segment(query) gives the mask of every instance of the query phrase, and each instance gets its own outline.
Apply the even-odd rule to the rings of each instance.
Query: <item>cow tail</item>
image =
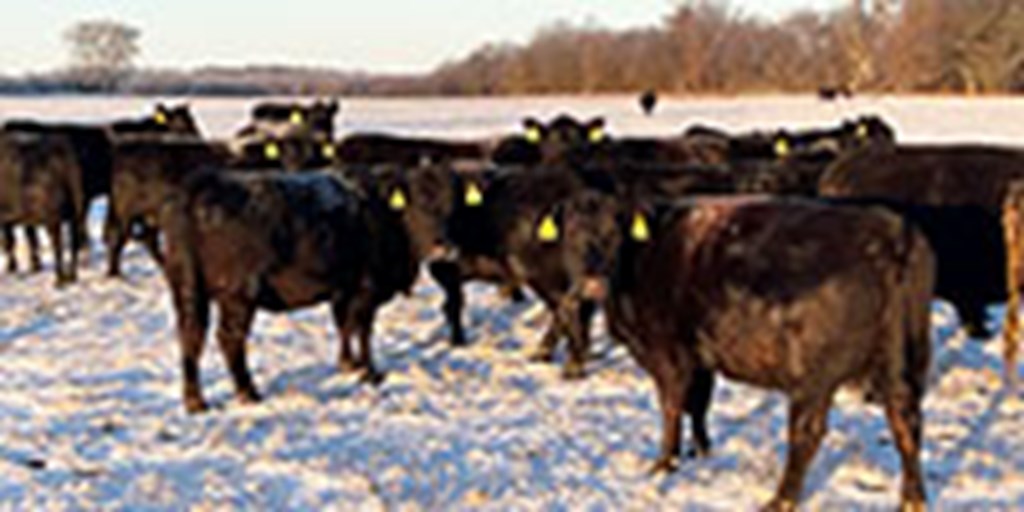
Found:
[[[936,265],[935,256],[927,239],[911,220],[904,219],[903,254],[901,260],[902,279],[900,288],[903,292],[904,356],[903,369],[904,381],[911,386],[919,397],[923,395],[927,384],[931,354],[930,326],[931,318],[931,303],[934,293],[936,274]]]
[[[1007,300],[1003,333],[1004,341],[1004,373],[1006,381],[1011,387],[1015,386],[1017,378],[1016,365],[1020,325],[1019,317],[1021,273],[1021,205],[1024,200],[1024,182],[1018,181],[1011,184],[1003,204],[1002,217],[1005,244]]]
[[[178,314],[205,323],[207,314],[208,298],[199,258],[196,249],[197,240],[191,220],[186,194],[182,192],[175,195],[163,204],[160,214],[160,228],[164,235],[164,246],[165,256],[163,266],[164,275],[172,292]]]

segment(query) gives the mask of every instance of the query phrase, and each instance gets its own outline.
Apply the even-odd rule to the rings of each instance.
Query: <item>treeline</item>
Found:
[[[657,28],[620,32],[561,24],[542,30],[525,46],[497,45],[483,47],[465,59],[442,67],[430,77],[432,89],[441,94],[515,94],[560,92],[583,93],[633,91],[648,88],[683,93],[792,92],[813,90],[823,85],[884,92],[949,92],[980,93],[1024,90],[1024,3],[1020,0],[854,0],[844,8],[827,13],[803,11],[774,22],[743,15],[722,2],[699,0],[685,2]]]
[[[830,12],[800,11],[776,22],[746,15],[720,0],[686,0],[657,27],[622,31],[560,23],[542,29],[526,44],[489,44],[426,75],[382,75],[278,66],[235,68],[205,68],[194,71],[136,71],[117,83],[114,92],[137,94],[240,95],[279,94],[352,95],[489,95],[634,92],[648,88],[677,93],[807,92],[823,86],[846,87],[856,91],[895,92],[995,93],[1024,91],[1024,0],[851,0],[848,5]],[[56,73],[19,79],[0,79],[0,93],[87,92],[71,73]]]

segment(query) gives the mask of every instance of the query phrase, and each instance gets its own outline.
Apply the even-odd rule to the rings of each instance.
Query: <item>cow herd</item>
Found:
[[[184,406],[192,414],[206,409],[198,366],[216,305],[216,337],[240,401],[257,402],[261,396],[247,367],[246,342],[257,310],[285,311],[328,302],[340,337],[338,366],[376,384],[385,377],[372,358],[375,311],[398,294],[409,294],[423,266],[446,293],[443,308],[453,347],[467,343],[462,321],[464,282],[487,281],[518,302],[529,288],[550,311],[550,323],[531,358],[551,362],[565,341],[564,378],[584,378],[590,350],[590,319],[600,307],[607,315],[609,332],[654,379],[663,420],[662,446],[654,470],[673,470],[682,454],[682,415],[689,415],[695,455],[707,455],[711,445],[706,420],[717,375],[785,393],[789,399],[788,459],[770,510],[792,510],[800,497],[804,476],[827,430],[827,415],[837,388],[851,384],[883,407],[904,467],[901,501],[907,510],[924,510],[926,496],[920,461],[923,399],[929,366],[930,302],[936,295],[952,302],[971,336],[988,337],[986,306],[1007,300],[1006,373],[1016,374],[1015,350],[1024,194],[1024,151],[981,145],[934,146],[897,144],[894,127],[876,116],[865,116],[822,129],[736,132],[694,125],[674,136],[641,138],[610,135],[603,119],[524,119],[521,132],[489,140],[448,140],[360,132],[335,139],[336,101],[268,103],[254,107],[251,121],[227,141],[203,138],[188,106],[163,107],[140,119],[90,125],[8,120],[0,133],[0,220],[10,272],[18,271],[14,248],[19,231],[28,243],[32,270],[41,269],[37,228],[44,227],[52,244],[57,285],[72,283],[87,236],[85,219],[92,198],[109,197],[104,231],[110,276],[119,276],[121,251],[129,240],[139,240],[162,268],[173,300],[180,343]]]

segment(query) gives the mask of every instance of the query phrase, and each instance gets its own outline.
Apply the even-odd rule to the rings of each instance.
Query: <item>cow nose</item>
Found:
[[[586,277],[582,284],[581,291],[583,297],[588,300],[599,301],[603,301],[607,295],[607,287],[604,279],[595,277]]]
[[[431,248],[427,256],[429,262],[453,262],[457,260],[459,256],[459,252],[457,248],[444,242],[436,241]]]

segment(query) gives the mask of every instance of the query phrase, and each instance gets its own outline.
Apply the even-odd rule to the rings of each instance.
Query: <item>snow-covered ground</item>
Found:
[[[137,246],[127,253],[125,281],[106,280],[100,268],[105,252],[98,240],[102,203],[92,211],[93,253],[79,284],[63,291],[51,289],[52,274],[0,276],[0,509],[333,509],[751,510],[769,497],[780,475],[785,446],[785,402],[780,396],[726,381],[717,388],[710,420],[714,447],[711,458],[687,462],[675,476],[649,477],[646,472],[656,453],[661,426],[652,384],[620,348],[610,346],[598,321],[598,358],[585,382],[562,383],[557,366],[529,364],[524,357],[543,329],[545,315],[535,304],[509,305],[487,286],[470,285],[466,318],[472,342],[468,349],[448,349],[437,286],[424,279],[412,297],[396,299],[377,317],[375,355],[389,378],[376,390],[334,372],[337,341],[325,307],[283,315],[260,315],[250,340],[251,366],[267,401],[251,407],[231,402],[231,384],[212,338],[202,364],[207,395],[218,409],[193,418],[183,414],[173,311],[160,273]],[[370,130],[483,138],[516,129],[522,115],[547,116],[562,110],[608,117],[612,133],[669,134],[697,121],[741,128],[830,124],[855,113],[880,113],[896,125],[903,140],[971,140],[1012,144],[1024,138],[1024,99],[861,98],[853,102],[822,104],[811,98],[665,99],[654,119],[640,116],[631,97],[491,100],[346,100],[341,131]],[[935,352],[932,385],[926,404],[924,463],[931,502],[936,510],[1024,510],[1024,394],[1003,389],[1000,341],[978,342],[965,338],[950,307],[936,302],[933,315]],[[878,409],[844,397],[831,413],[831,430],[808,476],[806,510],[892,510],[897,501],[900,463],[883,416]],[[95,119],[147,112],[150,99],[0,99],[0,117]],[[224,137],[243,122],[249,100],[192,100],[207,133]]]

